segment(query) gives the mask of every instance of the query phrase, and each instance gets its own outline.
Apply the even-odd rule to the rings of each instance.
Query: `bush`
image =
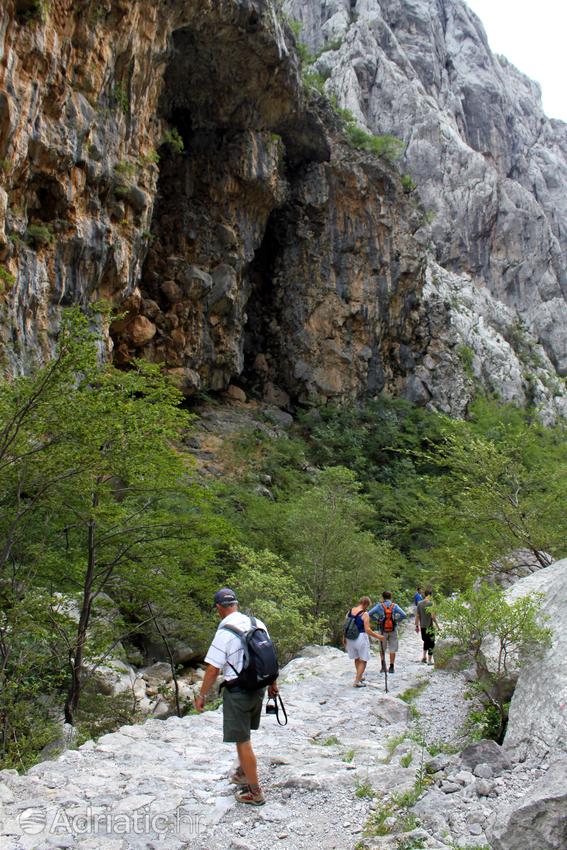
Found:
[[[26,232],[26,242],[35,250],[48,246],[53,240],[53,233],[51,228],[49,225],[33,223],[29,225]]]
[[[129,112],[130,102],[127,83],[124,81],[120,81],[114,86],[113,97],[115,102],[126,116]]]
[[[15,276],[8,271],[4,266],[0,266],[0,293],[1,293],[11,288],[14,284],[16,280]]]
[[[516,668],[520,666],[528,649],[550,644],[551,633],[541,612],[543,596],[538,594],[508,602],[502,589],[485,584],[476,589],[471,589],[455,599],[444,600],[440,606],[445,634],[455,639],[455,650],[469,654],[475,661],[479,675],[478,687],[486,699],[488,708],[480,719],[485,733],[490,733],[495,740],[501,741],[505,730],[509,695],[509,681],[512,665]],[[483,653],[485,641],[496,640],[494,665],[489,664]]]
[[[299,584],[289,573],[289,568],[283,560],[267,550],[258,552],[243,546],[232,549],[232,558],[238,563],[238,567],[230,578],[229,583],[237,592],[241,609],[245,612],[250,612],[264,621],[276,646],[280,664],[286,663],[302,647],[312,642],[325,643],[327,637],[321,621],[310,613],[311,601]]]
[[[405,193],[410,193],[414,191],[418,186],[409,174],[403,174],[401,178],[401,182]]]
[[[390,135],[376,136],[368,133],[357,126],[348,125],[346,129],[347,138],[352,147],[372,153],[374,153],[390,162],[394,162],[401,157],[404,151],[404,142],[396,137]]]
[[[172,151],[179,154],[184,152],[185,148],[183,139],[177,128],[172,128],[171,130],[167,130],[162,140],[162,145],[168,145]]]

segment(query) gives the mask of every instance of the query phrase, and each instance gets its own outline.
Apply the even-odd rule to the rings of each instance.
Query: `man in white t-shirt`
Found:
[[[230,780],[238,786],[235,796],[239,802],[263,806],[265,800],[258,778],[256,757],[250,739],[251,731],[259,728],[262,707],[265,690],[246,691],[237,686],[223,688],[223,741],[236,744],[239,765]],[[230,625],[245,633],[251,626],[250,618],[239,611],[237,597],[231,589],[223,588],[215,593],[214,604],[221,620],[205,659],[207,666],[199,695],[195,701],[195,707],[199,712],[203,711],[206,695],[221,672],[227,684],[236,680],[243,666],[243,647],[241,639],[223,626]],[[279,690],[275,681],[268,688],[269,696],[275,696]],[[256,620],[257,626],[267,632],[267,628],[261,620]]]

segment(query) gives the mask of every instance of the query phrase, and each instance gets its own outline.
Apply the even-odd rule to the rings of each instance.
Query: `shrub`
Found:
[[[474,375],[473,367],[474,353],[473,348],[464,344],[458,347],[457,352],[461,365],[465,374],[468,378],[473,379]]]
[[[480,720],[485,731],[498,741],[502,740],[506,724],[509,694],[508,685],[511,661],[519,665],[527,648],[534,645],[548,645],[551,639],[551,631],[546,625],[541,610],[543,595],[538,594],[508,602],[502,589],[483,584],[479,589],[471,589],[455,599],[446,600],[442,603],[444,630],[447,635],[455,639],[457,650],[470,653],[479,671],[478,688],[483,694],[490,709]],[[496,641],[495,663],[493,667],[488,664],[483,653],[483,642],[491,639]]]
[[[53,240],[53,233],[51,228],[49,225],[33,223],[29,225],[26,232],[26,242],[35,250],[48,246]]]
[[[409,193],[413,192],[417,188],[417,184],[415,182],[409,174],[402,174],[401,181],[404,192]]]
[[[0,293],[6,290],[11,288],[14,284],[16,279],[4,266],[0,266]]]
[[[127,82],[121,81],[116,83],[113,92],[113,97],[115,102],[120,108],[123,113],[127,115],[129,110],[130,104]]]
[[[169,146],[172,151],[176,153],[183,153],[185,149],[184,142],[182,137],[178,130],[174,126],[171,130],[167,130],[162,140],[162,144]]]
[[[374,153],[390,162],[394,162],[403,154],[404,146],[404,142],[396,137],[390,135],[376,136],[368,133],[358,126],[349,124],[346,128],[346,134],[349,142],[352,147],[372,153]]]

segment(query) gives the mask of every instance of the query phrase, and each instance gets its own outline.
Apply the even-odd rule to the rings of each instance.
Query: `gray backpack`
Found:
[[[349,640],[353,640],[357,639],[360,633],[356,621],[356,617],[349,611],[346,616],[343,628],[344,637]]]

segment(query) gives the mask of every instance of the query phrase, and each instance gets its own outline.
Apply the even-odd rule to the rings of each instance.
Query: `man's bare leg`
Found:
[[[247,740],[249,741],[236,743],[237,752],[240,766],[245,776],[247,784],[251,786],[258,787],[259,785],[257,767],[257,762],[255,754],[253,750],[251,740]]]

